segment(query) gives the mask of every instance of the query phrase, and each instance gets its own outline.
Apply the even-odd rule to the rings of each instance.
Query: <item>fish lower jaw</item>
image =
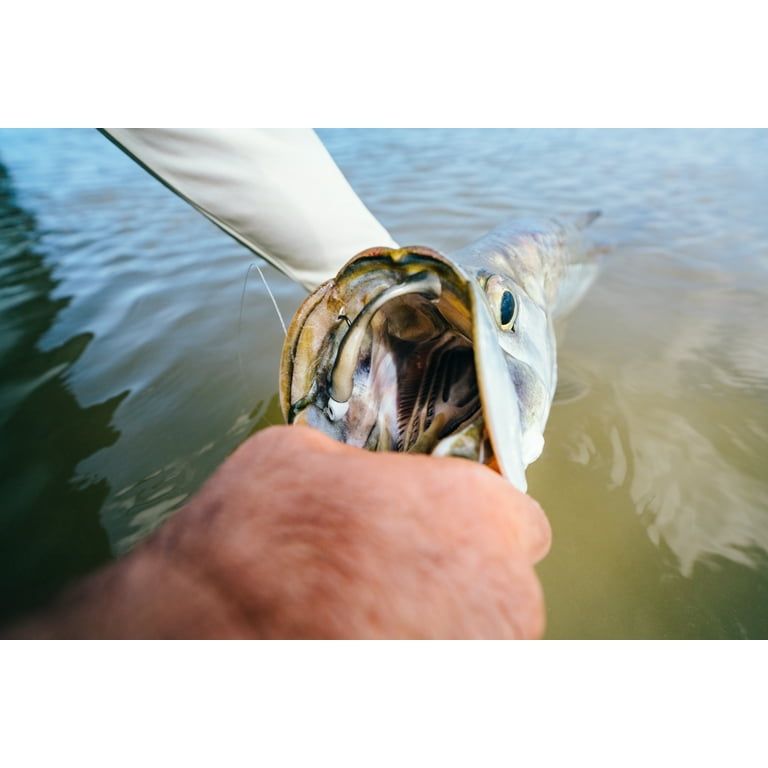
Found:
[[[523,436],[522,447],[521,451],[525,467],[537,460],[542,455],[544,444],[544,439],[541,432],[531,430]]]

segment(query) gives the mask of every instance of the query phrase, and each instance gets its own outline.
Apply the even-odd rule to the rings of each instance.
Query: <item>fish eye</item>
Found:
[[[500,307],[500,324],[503,326],[510,325],[514,317],[515,303],[514,298],[511,292],[507,290],[505,290],[502,295]]]
[[[491,276],[486,283],[485,289],[493,309],[496,314],[496,320],[502,330],[510,330],[514,331],[519,309],[519,304],[514,294],[499,276]]]

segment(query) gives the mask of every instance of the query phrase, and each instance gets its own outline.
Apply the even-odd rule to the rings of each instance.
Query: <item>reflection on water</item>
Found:
[[[0,548],[0,619],[43,599],[62,582],[92,569],[109,557],[108,541],[99,521],[99,510],[109,490],[103,478],[92,482],[74,473],[77,462],[99,449],[114,443],[119,435],[109,423],[125,392],[84,409],[67,386],[70,370],[92,340],[92,334],[81,332],[50,348],[41,348],[40,341],[71,297],[55,295],[58,283],[37,247],[38,234],[34,217],[15,204],[12,185],[5,168],[0,164],[0,389],[0,496],[2,500]]]
[[[456,249],[508,217],[577,214],[597,206],[605,212],[593,230],[609,249],[601,276],[565,326],[560,348],[561,380],[541,459],[529,468],[529,489],[550,515],[554,533],[553,550],[539,567],[548,605],[549,637],[768,637],[768,449],[768,350],[763,322],[768,283],[768,131],[342,131],[324,130],[321,137],[365,202],[401,243]],[[16,201],[5,179],[0,255],[2,341],[2,584],[18,607],[109,555],[129,548],[181,505],[220,461],[250,433],[280,419],[275,397],[282,332],[259,278],[251,275],[240,303],[251,255],[180,201],[93,131],[0,131],[0,156],[11,174]],[[287,319],[305,293],[267,267],[268,280]]]
[[[765,448],[768,435],[768,413],[765,396],[768,385],[768,345],[757,343],[763,334],[760,294],[739,285],[742,278],[710,270],[671,277],[663,264],[650,259],[623,268],[622,280],[628,280],[638,296],[634,306],[640,320],[613,310],[608,280],[591,300],[606,303],[605,311],[616,319],[610,336],[622,338],[623,344],[605,344],[602,355],[591,364],[592,397],[573,408],[581,411],[584,427],[567,441],[571,460],[586,464],[598,459],[610,465],[610,488],[625,485],[653,543],[663,540],[678,557],[682,574],[690,576],[696,563],[715,555],[752,565],[749,548],[768,550],[768,519],[765,496]],[[596,326],[579,330],[593,341],[606,333]],[[563,348],[564,361],[572,359],[577,350]],[[605,443],[597,453],[597,441]]]
[[[92,442],[88,450],[61,456],[58,472],[76,486],[88,483],[101,489],[93,522],[106,545],[102,557],[124,552],[176,510],[255,426],[275,417],[267,407],[276,390],[276,374],[282,339],[271,304],[262,304],[263,287],[257,279],[244,280],[253,256],[169,192],[95,131],[0,131],[0,158],[6,161],[20,205],[35,212],[37,223],[36,251],[56,278],[55,297],[62,300],[54,322],[39,331],[39,349],[55,349],[84,333],[90,340],[66,371],[67,391],[86,409],[112,403],[110,440],[104,439],[82,421],[70,418],[68,440]],[[264,267],[285,316],[289,318],[306,292]],[[58,530],[59,544],[77,560],[79,543]],[[51,572],[50,581],[64,582],[66,574]],[[3,366],[3,382],[11,371]],[[36,567],[46,571],[45,559]],[[240,327],[240,304],[245,292]],[[8,588],[19,588],[12,578]]]

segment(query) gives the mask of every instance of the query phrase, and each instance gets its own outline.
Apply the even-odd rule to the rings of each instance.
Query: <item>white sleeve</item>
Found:
[[[361,250],[374,246],[397,247],[395,241],[359,199],[315,133],[308,129],[114,129],[103,130],[108,137],[166,185],[236,239],[260,255],[291,278],[311,289],[334,275],[343,264]]]

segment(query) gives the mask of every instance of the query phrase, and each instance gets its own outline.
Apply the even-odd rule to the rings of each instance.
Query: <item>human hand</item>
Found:
[[[462,459],[388,453],[371,453],[338,443],[309,427],[283,426],[266,429],[245,442],[209,479],[197,496],[136,550],[101,574],[85,596],[79,592],[80,611],[68,617],[68,636],[318,638],[530,638],[542,635],[544,623],[543,597],[533,566],[549,549],[551,531],[541,507],[487,467]],[[100,607],[98,593],[111,596]]]

